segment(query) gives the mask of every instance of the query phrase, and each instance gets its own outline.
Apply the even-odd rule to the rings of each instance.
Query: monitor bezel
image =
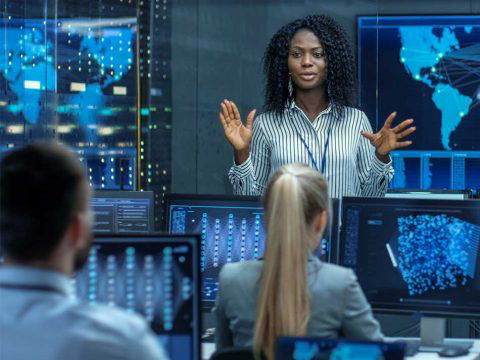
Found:
[[[178,200],[187,201],[191,200],[196,201],[196,200],[217,201],[241,201],[258,202],[263,208],[263,198],[260,196],[227,195],[201,194],[195,194],[187,193],[189,194],[175,193],[167,193],[164,197],[163,208],[163,212],[162,231],[169,232],[170,213],[169,208],[172,201]]]
[[[191,239],[192,247],[194,252],[195,268],[195,272],[196,278],[191,280],[195,283],[196,290],[192,292],[196,298],[193,302],[194,306],[193,323],[197,325],[194,328],[193,350],[197,357],[193,360],[201,360],[202,356],[202,344],[201,340],[202,328],[202,318],[201,293],[200,289],[201,283],[200,258],[200,236],[197,234],[173,234],[161,232],[147,234],[143,233],[127,234],[101,234],[95,235],[92,245],[98,242],[111,243],[115,243],[122,242],[127,243],[129,238],[136,238],[131,240],[132,243],[153,242],[157,239],[173,240],[173,242],[185,242]]]
[[[435,205],[443,205],[447,207],[461,206],[471,208],[476,208],[480,209],[480,200],[471,199],[465,200],[449,200],[427,199],[381,198],[369,197],[344,197],[342,201],[342,211],[341,216],[342,220],[342,224],[345,224],[347,208],[351,205],[361,205],[366,203],[374,205],[382,205],[386,203],[394,204],[397,203],[402,206],[418,206],[427,207]],[[480,313],[470,312],[463,312],[458,309],[448,311],[448,307],[444,307],[440,309],[430,310],[418,305],[418,310],[408,309],[404,309],[397,303],[388,304],[396,308],[384,307],[373,303],[368,300],[374,312],[382,314],[413,315],[423,317],[440,317],[463,318],[473,318],[480,319]],[[343,257],[344,252],[346,231],[345,226],[342,226],[341,233],[339,239],[339,265],[344,266]]]
[[[329,259],[326,261],[333,264],[338,264],[339,260],[339,242],[341,226],[341,219],[342,199],[336,198],[330,198],[331,205],[332,211],[332,221],[329,222],[330,229],[329,230],[330,247],[329,252]]]
[[[149,226],[148,233],[143,233],[146,234],[154,233],[155,231],[154,201],[154,191],[134,191],[112,190],[95,190],[92,194],[91,199],[104,198],[111,199],[115,198],[126,199],[132,198],[133,199],[145,199],[149,200]],[[136,233],[112,233],[96,232],[94,231],[95,236],[100,235],[122,235],[120,234],[131,235]]]

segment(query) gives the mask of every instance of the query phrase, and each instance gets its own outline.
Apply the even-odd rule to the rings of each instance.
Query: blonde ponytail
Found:
[[[268,359],[273,359],[275,338],[280,335],[300,336],[305,335],[310,313],[310,306],[308,290],[306,268],[310,244],[308,229],[316,214],[329,208],[326,182],[320,174],[304,165],[294,164],[284,167],[276,172],[270,181],[266,191],[264,200],[267,234],[267,242],[257,301],[257,317],[254,334],[254,350],[257,356],[263,351]]]

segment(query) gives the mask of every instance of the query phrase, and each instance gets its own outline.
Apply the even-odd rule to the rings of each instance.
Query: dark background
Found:
[[[179,0],[173,2],[172,17],[172,101],[174,110],[172,116],[172,192],[183,192],[223,194],[232,192],[227,176],[227,172],[232,163],[232,150],[224,137],[218,121],[219,102],[226,97],[236,102],[244,116],[252,108],[261,109],[263,104],[263,77],[261,65],[264,50],[271,36],[283,25],[291,20],[311,14],[321,13],[332,15],[346,30],[354,47],[356,15],[395,14],[480,14],[480,0],[448,1],[444,0],[396,1],[385,0],[379,1],[355,0],[322,1],[250,0],[208,1]]]

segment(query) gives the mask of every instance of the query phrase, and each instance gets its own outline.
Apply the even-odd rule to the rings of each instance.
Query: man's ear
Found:
[[[75,248],[79,248],[83,246],[83,242],[90,227],[90,222],[88,210],[83,212],[78,212],[72,216],[71,220],[67,228],[66,232],[66,236],[68,236],[70,245]]]

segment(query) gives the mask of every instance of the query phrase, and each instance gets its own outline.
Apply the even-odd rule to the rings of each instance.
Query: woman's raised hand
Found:
[[[406,147],[412,144],[412,141],[406,141],[402,139],[413,133],[417,127],[411,126],[414,120],[412,119],[404,120],[398,125],[392,128],[391,125],[396,115],[396,111],[387,118],[382,129],[376,133],[362,132],[361,135],[370,140],[371,144],[375,146],[377,154],[381,157],[387,157],[391,151]]]
[[[219,118],[224,130],[224,135],[234,149],[236,156],[241,153],[247,157],[249,152],[252,135],[254,117],[257,110],[253,110],[248,114],[245,126],[242,122],[237,106],[232,101],[224,100],[221,104],[221,110],[219,114]],[[243,159],[245,156],[239,156]]]

